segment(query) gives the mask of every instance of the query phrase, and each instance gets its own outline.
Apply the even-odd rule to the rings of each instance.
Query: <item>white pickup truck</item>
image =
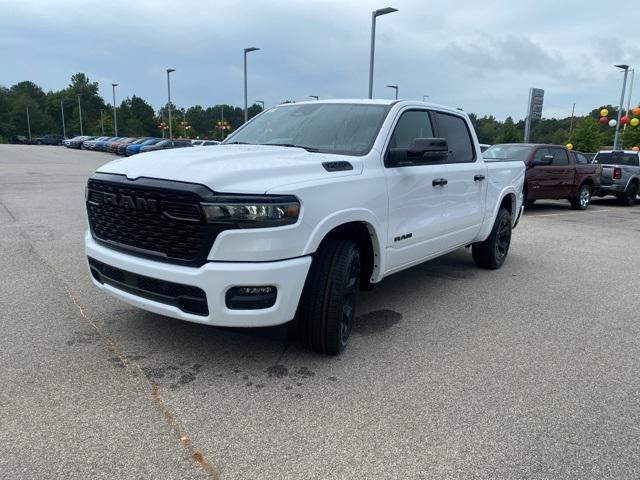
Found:
[[[500,268],[508,253],[512,231],[522,212],[522,193],[525,167],[521,161],[484,161],[472,124],[462,111],[417,101],[335,100],[281,105],[265,111],[236,131],[219,148],[158,151],[112,161],[99,168],[88,181],[86,195],[89,226],[85,239],[89,270],[96,286],[121,300],[156,313],[188,321],[217,326],[248,327],[278,325],[294,320],[300,341],[310,349],[335,355],[345,349],[353,324],[358,290],[369,288],[391,274],[465,246],[471,246],[474,260],[481,268]]]

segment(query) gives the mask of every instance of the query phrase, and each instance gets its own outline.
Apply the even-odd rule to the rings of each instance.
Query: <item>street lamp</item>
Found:
[[[629,88],[629,92],[627,100],[626,116],[629,117],[630,106],[631,100],[632,92],[634,81],[635,70],[633,67],[631,70],[630,68],[631,74],[631,78]],[[627,125],[626,122],[622,130],[626,130]]]
[[[423,95],[422,97],[422,101],[425,102],[427,97],[428,99],[429,97],[429,95]]]
[[[260,50],[260,48],[254,47],[244,48],[244,122],[246,123],[248,119],[247,93],[247,53],[254,51]]]
[[[79,94],[77,95],[78,101],[79,114],[80,128],[80,135],[83,136],[83,124],[82,119],[81,100],[81,95]]]
[[[113,90],[113,102],[114,130],[114,134],[117,138],[117,121],[116,104],[115,89],[119,84],[114,83],[112,84]]]
[[[624,76],[621,95],[620,106],[618,111],[617,120],[614,138],[614,144],[613,146],[614,150],[618,148],[619,132],[620,120],[623,107],[625,90],[626,86],[626,82],[629,69],[629,65],[619,64],[614,66],[621,69],[624,71]]]
[[[261,104],[262,109],[264,112],[265,108],[265,102],[262,100],[256,100],[255,103]]]
[[[373,80],[374,62],[375,42],[375,38],[376,18],[380,16],[398,11],[397,9],[390,7],[379,9],[372,12],[371,40],[370,57],[369,82],[369,94],[368,98],[372,99],[373,91]]]
[[[398,89],[399,89],[397,85],[388,85],[385,87],[390,88],[391,88],[395,90],[395,98],[397,101],[398,97]]]
[[[64,114],[63,101],[62,99],[60,100],[61,114],[62,119],[63,137],[67,138],[66,137],[66,132]]]
[[[315,100],[319,100],[319,96],[315,95],[308,95],[309,98],[314,98]]]
[[[171,106],[170,85],[170,73],[175,71],[175,69],[168,69],[166,70],[167,74],[167,78],[168,98],[168,117],[169,135],[169,139],[172,140],[172,131]]]

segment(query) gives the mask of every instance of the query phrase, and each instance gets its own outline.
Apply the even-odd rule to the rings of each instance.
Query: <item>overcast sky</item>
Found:
[[[392,5],[400,11],[378,19],[374,97],[391,98],[394,92],[384,85],[398,84],[401,98],[420,99],[427,94],[432,102],[461,107],[481,115],[524,118],[529,86],[545,89],[544,117],[570,116],[572,102],[581,115],[602,104],[619,104],[622,75],[611,65],[619,63],[640,63],[640,41],[638,32],[640,5],[637,1],[587,0],[477,0],[473,1],[365,0],[316,1],[274,0],[269,1],[111,0],[0,0],[0,85],[8,86],[23,80],[32,80],[46,90],[66,87],[72,74],[82,71],[99,84],[102,97],[111,102],[111,83],[119,83],[118,99],[137,94],[157,108],[166,101],[166,67],[178,70],[172,74],[172,101],[179,106],[210,105],[218,103],[243,104],[242,49],[253,45],[263,50],[249,54],[249,101],[262,100],[269,106],[287,99],[304,100],[308,94],[327,98],[361,98],[367,96],[371,10]],[[632,100],[640,101],[640,67]]]

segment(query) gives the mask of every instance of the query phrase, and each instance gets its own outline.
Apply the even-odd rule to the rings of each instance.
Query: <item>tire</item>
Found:
[[[36,143],[37,145],[41,145],[44,143],[41,141],[37,141]]]
[[[631,183],[627,188],[623,194],[618,197],[618,199],[621,205],[630,207],[634,205],[636,198],[638,194],[638,183]]]
[[[508,210],[504,208],[500,208],[490,235],[486,240],[472,245],[472,253],[474,261],[478,267],[489,269],[497,269],[501,267],[506,259],[510,245],[511,235],[511,216]]]
[[[535,202],[535,200],[526,200],[522,203],[524,203],[525,208],[528,208],[532,206]]]
[[[590,204],[591,198],[591,189],[590,185],[586,184],[582,184],[578,190],[577,194],[574,198],[570,200],[572,208],[578,210],[583,210],[587,209]]]
[[[360,257],[356,244],[349,240],[339,239],[331,239],[325,242],[316,253],[305,283],[296,319],[298,337],[303,346],[311,350],[330,355],[337,355],[345,349],[352,329],[356,303],[359,289],[360,267]]]

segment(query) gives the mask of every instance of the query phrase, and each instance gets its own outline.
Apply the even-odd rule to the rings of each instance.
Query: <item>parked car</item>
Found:
[[[197,139],[193,139],[195,140],[191,140],[192,145],[195,146],[201,146],[204,141],[205,140]]]
[[[61,145],[65,138],[61,135],[57,134],[49,134],[34,138],[33,138],[31,143],[38,145]]]
[[[145,145],[140,148],[139,153],[142,153],[157,150],[169,149],[187,147],[192,147],[191,141],[187,140],[172,140],[166,139],[157,143],[149,145]]]
[[[499,144],[493,146],[483,153],[485,160],[518,160],[524,162],[526,167],[526,173],[523,193],[526,206],[530,206],[538,199],[568,199],[574,209],[583,210],[589,207],[592,195],[597,195],[600,189],[600,178],[602,167],[588,163],[583,155],[578,152],[578,156],[564,146],[540,144]]]
[[[109,139],[111,137],[104,136],[103,136],[90,140],[84,141],[81,146],[82,149],[89,150],[95,150],[95,145],[99,142],[104,141]]]
[[[94,139],[98,137],[92,136],[77,136],[70,139],[65,140],[64,143],[67,148],[71,148],[80,149],[85,141],[93,140]]]
[[[134,138],[129,141],[117,142],[112,148],[112,152],[121,155],[125,155],[126,149],[129,145],[140,144],[147,140],[151,139],[151,137],[141,137],[139,138]]]
[[[165,139],[159,138],[151,138],[139,143],[135,142],[132,144],[126,146],[125,153],[126,156],[130,156],[139,153],[141,147],[148,145],[154,145],[164,140]]]
[[[106,143],[103,150],[110,153],[116,153],[119,145],[124,144],[129,144],[137,139],[134,137],[123,137],[116,140],[112,141]]]
[[[611,194],[616,196],[619,202],[625,206],[631,206],[636,202],[636,198],[640,190],[640,153],[632,150],[616,151],[607,150],[598,152],[594,159],[594,164],[601,165],[602,170],[600,195],[603,196]]]
[[[196,148],[150,153],[105,164],[88,180],[86,202],[90,228],[85,237],[85,249],[93,283],[105,292],[138,307],[175,318],[210,325],[252,327],[282,324],[295,318],[301,342],[310,349],[335,355],[345,349],[354,321],[359,289],[369,289],[387,276],[470,244],[473,258],[480,268],[499,269],[507,259],[512,233],[520,218],[525,167],[521,161],[485,162],[468,115],[457,109],[411,101],[331,100],[278,106],[250,120],[216,148]]]
[[[12,144],[28,144],[30,143],[28,137],[20,135],[14,135],[9,138],[9,143]]]
[[[220,145],[221,142],[212,140],[206,140],[199,146],[213,146]]]
[[[107,148],[109,143],[116,141],[126,138],[127,137],[111,137],[105,140],[96,142],[93,147],[93,150],[98,151],[106,151]]]

